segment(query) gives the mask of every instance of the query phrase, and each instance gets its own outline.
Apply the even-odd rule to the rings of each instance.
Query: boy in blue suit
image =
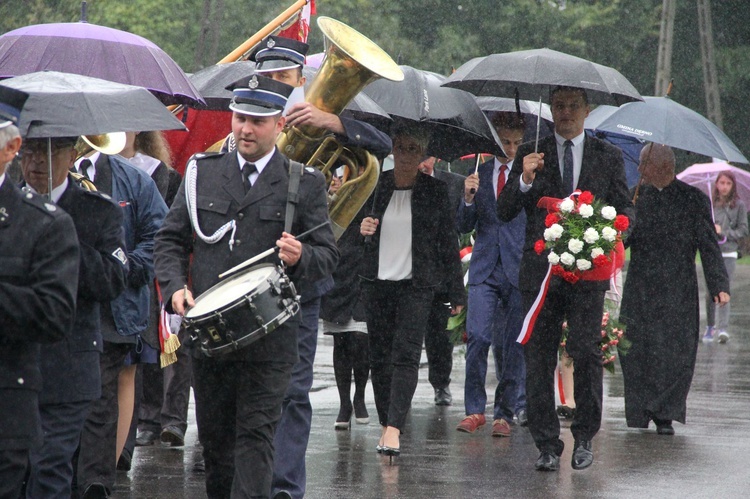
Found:
[[[486,423],[484,412],[487,399],[485,384],[489,348],[492,347],[498,384],[495,393],[492,435],[496,437],[510,437],[514,413],[522,425],[526,424],[525,377],[525,366],[522,346],[516,342],[524,318],[521,294],[518,287],[519,268],[525,236],[526,215],[523,211],[510,222],[503,222],[497,216],[497,199],[513,166],[514,156],[523,139],[524,121],[522,116],[511,113],[498,113],[491,118],[507,157],[498,157],[479,166],[478,173],[467,176],[464,185],[464,198],[458,209],[457,222],[460,232],[465,233],[476,228],[476,239],[469,270],[469,302],[467,320],[467,345],[465,391],[465,406],[466,416],[457,427],[458,431],[472,433]]]

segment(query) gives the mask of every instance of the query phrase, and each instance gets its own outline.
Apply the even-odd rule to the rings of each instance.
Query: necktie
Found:
[[[497,187],[496,194],[496,198],[498,198],[503,189],[505,185],[506,181],[505,171],[507,170],[508,166],[504,164],[500,166],[500,171],[498,177]]]
[[[242,166],[242,171],[245,189],[246,194],[252,186],[250,181],[250,177],[252,174],[257,172],[257,168],[254,164],[247,162]]]
[[[566,140],[564,144],[563,169],[563,187],[565,196],[567,196],[573,192],[574,188],[574,172],[572,148],[573,144],[571,140]]]
[[[79,163],[78,172],[79,174],[83,175],[86,179],[90,180],[90,178],[88,174],[88,168],[93,165],[89,159],[84,159]]]

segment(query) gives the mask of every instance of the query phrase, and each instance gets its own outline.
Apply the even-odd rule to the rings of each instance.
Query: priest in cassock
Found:
[[[651,419],[656,424],[658,435],[674,435],[673,421],[685,422],[687,397],[693,375],[699,338],[699,303],[695,258],[699,250],[708,291],[716,303],[723,305],[729,302],[729,282],[715,234],[708,197],[699,190],[675,178],[675,155],[669,147],[650,143],[641,152],[639,169],[642,179],[642,188],[635,204],[636,214],[633,230],[627,241],[632,251],[622,300],[621,319],[627,326],[626,333],[632,344],[629,352],[620,358],[624,377],[626,419],[628,427],[647,428]]]

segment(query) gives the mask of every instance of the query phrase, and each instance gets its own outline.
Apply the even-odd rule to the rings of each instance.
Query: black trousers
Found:
[[[603,371],[600,351],[598,345],[601,338],[601,324],[604,300],[604,291],[585,291],[558,278],[553,277],[543,306],[532,334],[524,349],[527,370],[526,387],[529,428],[536,445],[541,450],[561,454],[564,443],[559,439],[560,425],[555,406],[554,378],[563,321],[567,320],[569,332],[566,348],[575,365],[574,382],[576,413],[570,428],[575,440],[591,440],[600,428],[602,411],[602,387]],[[524,309],[528,311],[536,297],[536,293],[523,292]]]
[[[418,373],[421,351],[434,294],[433,288],[415,288],[410,280],[396,281],[375,280],[364,284],[368,332],[370,343],[371,375],[376,406],[381,426],[393,426],[403,431],[406,418],[418,381]]]
[[[27,470],[28,463],[29,449],[4,449],[0,451],[0,498],[6,499],[16,499],[20,496]]]
[[[448,388],[451,380],[450,375],[452,370],[454,346],[450,339],[450,333],[446,328],[448,319],[450,315],[450,307],[438,299],[433,299],[424,342],[429,367],[428,378],[431,385],[436,389]]]
[[[282,405],[293,367],[292,363],[228,361],[203,357],[193,357],[193,374],[199,439],[202,444],[206,470],[206,491],[209,499],[237,497],[248,498],[267,498],[271,492],[274,453],[273,440],[276,426],[281,416]]]

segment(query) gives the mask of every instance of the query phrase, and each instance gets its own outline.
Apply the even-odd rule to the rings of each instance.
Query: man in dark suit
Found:
[[[40,364],[42,376],[42,390],[39,397],[39,408],[44,439],[42,446],[33,449],[30,455],[30,472],[26,490],[26,498],[49,497],[70,498],[73,473],[72,462],[91,401],[101,397],[101,381],[99,367],[99,357],[103,345],[100,321],[100,302],[106,305],[125,289],[128,266],[122,227],[122,210],[105,195],[83,189],[70,176],[69,170],[74,163],[77,153],[74,147],[78,137],[61,137],[52,139],[52,200],[73,218],[80,246],[80,263],[75,320],[72,330],[63,340],[41,347]],[[36,193],[47,194],[48,188],[47,139],[27,139],[23,147],[21,163],[26,189]]]
[[[16,124],[28,94],[0,86],[0,498],[19,498],[27,469],[30,449],[40,445],[42,438],[38,402],[38,395],[42,388],[39,358],[39,344],[60,341],[69,333],[74,321],[79,270],[79,247],[73,222],[69,215],[45,198],[29,192],[24,193],[5,175],[6,168],[21,148],[22,140]]]
[[[555,134],[540,141],[538,151],[534,153],[534,144],[522,145],[516,155],[523,160],[523,167],[512,171],[498,201],[498,217],[505,222],[510,221],[523,209],[527,215],[526,238],[519,276],[525,311],[530,309],[538,293],[549,267],[546,251],[538,255],[533,248],[535,242],[542,239],[547,211],[536,206],[541,197],[565,198],[577,189],[590,191],[596,197],[623,213],[631,208],[624,171],[622,156],[618,149],[600,140],[584,136],[584,120],[590,111],[585,90],[566,87],[556,87],[551,92],[551,105],[555,128]],[[602,374],[601,357],[598,346],[605,291],[609,288],[609,281],[582,281],[576,284],[567,283],[560,277],[552,276],[546,298],[529,341],[525,346],[527,405],[530,431],[541,454],[535,468],[546,471],[557,470],[564,443],[559,439],[560,425],[556,414],[553,381],[563,321],[567,320],[569,331],[567,349],[575,364],[574,382],[577,408],[571,428],[575,441],[572,463],[573,469],[584,469],[593,462],[592,439],[600,427],[602,399]]]
[[[490,346],[493,352],[497,384],[494,400],[492,435],[498,437],[510,437],[514,414],[518,417],[519,424],[526,425],[525,368],[522,346],[516,342],[523,320],[523,308],[518,276],[526,224],[526,214],[522,211],[510,222],[501,221],[497,215],[497,201],[515,164],[517,170],[521,166],[513,161],[522,142],[525,124],[522,116],[511,113],[498,113],[491,118],[507,157],[498,157],[479,166],[478,174],[469,175],[466,180],[457,218],[459,230],[466,233],[476,229],[476,237],[469,268],[469,303],[466,325],[467,343],[465,389],[465,417],[457,427],[458,431],[472,433],[485,424],[487,362]]]
[[[449,387],[453,356],[453,345],[446,327],[450,312],[449,300],[445,289],[435,294],[425,336],[425,349],[428,362],[428,379],[434,390],[434,400],[436,405],[447,406],[452,404],[452,395]],[[458,207],[463,195],[464,176],[435,168],[436,157],[427,157],[419,165],[420,171],[445,183],[448,187],[449,200],[453,215]]]
[[[297,285],[303,280],[314,282],[332,273],[338,260],[338,252],[330,225],[314,231],[302,243],[283,230],[290,180],[289,161],[274,146],[286,121],[280,115],[292,87],[255,74],[237,83],[230,107],[233,111],[232,128],[237,150],[229,153],[197,157],[188,164],[186,179],[195,176],[194,193],[198,215],[192,222],[185,200],[186,181],[182,185],[163,227],[157,236],[156,261],[157,275],[165,297],[170,297],[169,310],[181,314],[193,303],[193,295],[202,293],[218,282],[220,273],[272,247],[279,247],[278,258],[286,265],[288,274]],[[193,362],[197,423],[205,460],[207,493],[209,497],[268,497],[271,492],[274,458],[272,441],[293,367],[298,360],[297,330],[300,319],[298,313],[267,336],[238,351],[219,358],[206,357],[196,347]],[[318,170],[306,166],[300,181],[292,233],[298,234],[328,220],[325,179]],[[229,223],[233,231],[216,230]],[[267,257],[264,262],[279,262],[275,257]],[[188,273],[193,281],[188,289]]]

